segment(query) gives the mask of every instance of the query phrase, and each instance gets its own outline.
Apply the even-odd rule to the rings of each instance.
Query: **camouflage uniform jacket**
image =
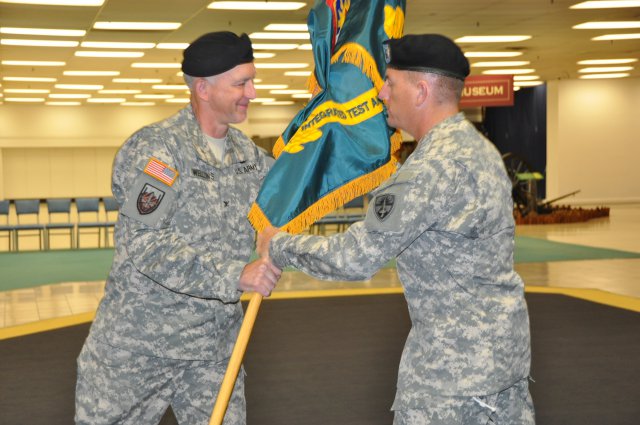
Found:
[[[401,359],[394,409],[423,407],[428,396],[469,396],[495,393],[528,376],[530,361],[529,325],[522,280],[513,269],[514,227],[511,186],[498,151],[459,113],[438,124],[422,140],[400,169],[374,192],[364,221],[352,225],[346,232],[329,237],[276,235],[269,246],[272,259],[278,267],[293,266],[321,279],[344,280],[367,280],[391,258],[397,257],[397,270],[408,304],[412,325]]]
[[[113,165],[112,191],[120,206],[120,215],[115,231],[115,251],[113,263],[90,336],[117,347],[149,356],[178,359],[220,360],[230,356],[242,319],[242,310],[239,300],[241,293],[237,286],[240,274],[253,252],[255,234],[246,217],[266,172],[265,157],[252,141],[235,128],[229,128],[226,138],[226,151],[222,165],[215,157],[206,142],[190,105],[166,120],[143,128],[131,136],[118,152]]]

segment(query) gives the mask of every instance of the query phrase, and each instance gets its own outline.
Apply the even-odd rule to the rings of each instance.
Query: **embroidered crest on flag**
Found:
[[[159,206],[165,194],[165,192],[161,190],[150,184],[146,183],[139,194],[136,203],[138,212],[142,215],[146,215],[150,214],[156,210]]]
[[[172,186],[179,174],[179,172],[153,157],[151,157],[144,170],[146,174],[164,183],[169,186]]]

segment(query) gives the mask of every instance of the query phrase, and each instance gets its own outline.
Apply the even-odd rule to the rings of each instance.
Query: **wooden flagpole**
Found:
[[[209,425],[221,425],[223,421],[226,411],[243,359],[258,312],[263,298],[258,292],[253,293],[246,311],[244,317],[228,366],[219,391],[209,423]]]

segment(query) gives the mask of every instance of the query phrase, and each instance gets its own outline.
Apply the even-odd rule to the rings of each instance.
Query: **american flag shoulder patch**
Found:
[[[169,186],[172,186],[179,174],[179,172],[153,157],[151,157],[148,162],[144,170],[144,173],[164,183]]]

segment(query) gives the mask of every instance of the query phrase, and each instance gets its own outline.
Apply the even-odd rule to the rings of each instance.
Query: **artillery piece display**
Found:
[[[519,213],[522,218],[533,212],[540,214],[550,214],[553,210],[552,203],[574,195],[580,192],[580,189],[545,202],[538,199],[537,188],[537,183],[544,178],[542,174],[534,170],[525,159],[515,153],[509,152],[502,156],[508,175],[512,183],[512,194],[514,203],[514,207]]]

